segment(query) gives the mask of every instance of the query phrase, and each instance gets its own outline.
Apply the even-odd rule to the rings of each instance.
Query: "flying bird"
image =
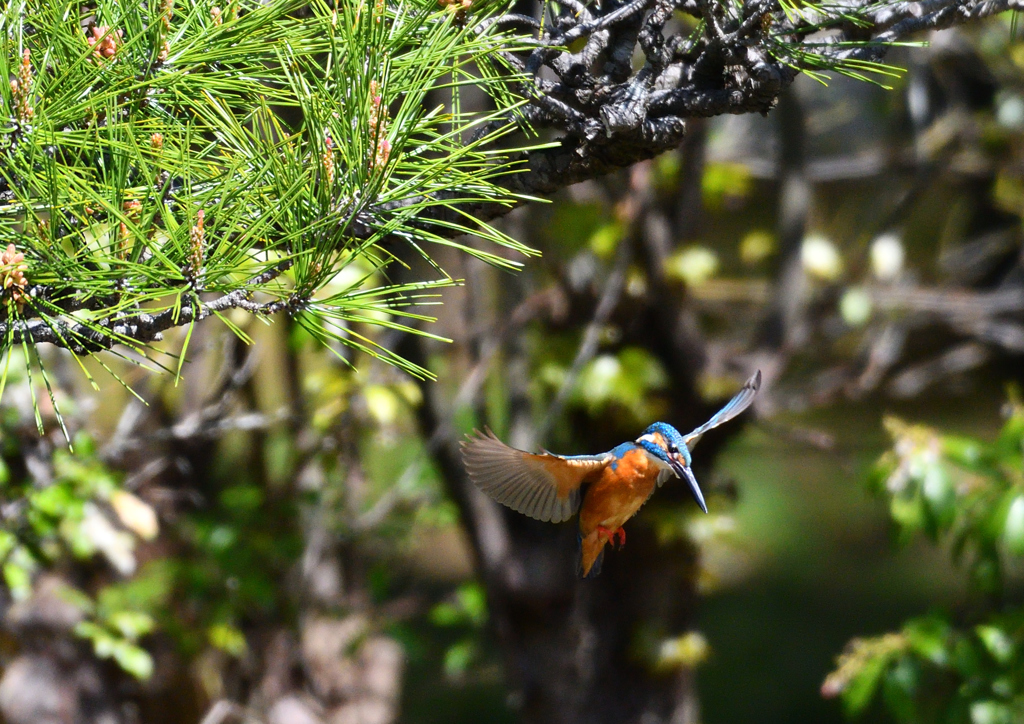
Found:
[[[462,443],[463,460],[469,477],[478,488],[494,500],[534,519],[559,523],[579,512],[579,574],[586,579],[599,574],[606,544],[613,541],[620,547],[625,544],[625,532],[622,527],[664,482],[673,476],[684,479],[700,508],[708,512],[703,495],[691,469],[690,448],[703,433],[737,416],[751,404],[760,386],[762,376],[758,370],[728,403],[705,423],[684,436],[664,421],[651,424],[634,442],[625,442],[605,453],[594,455],[563,456],[547,452],[533,454],[507,446],[488,430],[484,433],[476,432]]]

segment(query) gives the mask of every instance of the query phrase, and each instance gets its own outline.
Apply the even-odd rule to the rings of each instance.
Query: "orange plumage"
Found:
[[[580,574],[588,577],[610,539],[609,533],[615,534],[635,514],[656,490],[658,476],[661,471],[641,448],[634,448],[604,468],[601,475],[588,490],[580,510],[579,525],[581,547]]]

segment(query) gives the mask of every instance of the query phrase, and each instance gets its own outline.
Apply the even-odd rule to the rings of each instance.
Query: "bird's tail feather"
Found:
[[[596,531],[585,538],[578,531],[577,535],[579,552],[577,566],[577,576],[586,579],[596,578],[601,572],[604,554],[605,541],[601,540]]]

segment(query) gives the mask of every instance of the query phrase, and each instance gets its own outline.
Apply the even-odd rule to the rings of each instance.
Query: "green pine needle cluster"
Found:
[[[220,0],[130,2],[61,0],[15,0],[0,11],[0,77],[0,149],[0,392],[14,351],[38,370],[40,341],[50,341],[80,357],[106,349],[171,370],[181,362],[160,363],[150,345],[162,330],[216,316],[237,331],[225,313],[239,308],[262,317],[285,310],[317,337],[388,359],[416,375],[426,372],[375,345],[370,326],[408,329],[418,304],[454,282],[432,259],[432,245],[454,246],[497,265],[512,265],[504,257],[450,241],[455,233],[468,233],[525,254],[531,251],[471,216],[468,208],[484,203],[512,203],[516,200],[496,180],[514,169],[509,160],[515,150],[493,151],[495,137],[513,129],[491,121],[508,117],[520,101],[508,92],[509,73],[493,50],[510,42],[478,21],[505,8],[495,1],[457,14],[429,0],[372,1]],[[431,262],[435,279],[416,283],[388,281],[387,266],[416,254]],[[467,83],[486,90],[492,99],[489,114],[463,111],[458,90]],[[372,273],[340,275],[355,263]]]
[[[872,27],[871,15],[888,4],[884,2],[871,3],[858,7],[826,0],[819,2],[803,2],[799,0],[778,0],[785,19],[778,27],[772,27],[766,34],[766,44],[769,51],[776,59],[823,84],[830,80],[829,72],[877,85],[888,90],[892,88],[886,81],[902,76],[903,70],[897,66],[858,56],[867,52],[901,46],[919,47],[924,43],[917,42],[877,41],[869,40],[837,41],[832,35],[837,29],[850,26],[864,29]]]

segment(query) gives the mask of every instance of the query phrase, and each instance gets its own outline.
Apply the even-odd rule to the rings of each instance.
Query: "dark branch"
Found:
[[[927,0],[896,3],[879,8],[867,0],[843,7],[844,16],[789,20],[776,0],[749,0],[739,12],[727,4],[634,0],[604,4],[602,10],[574,2],[560,3],[561,13],[543,25],[520,15],[505,16],[480,25],[481,32],[492,25],[532,30],[536,46],[526,56],[506,54],[509,66],[531,78],[518,88],[532,103],[521,116],[532,128],[553,130],[561,134],[557,146],[529,152],[518,160],[525,169],[506,178],[507,188],[524,196],[547,195],[566,187],[654,157],[679,146],[685,136],[688,120],[729,114],[766,113],[775,107],[781,94],[803,70],[840,72],[850,61],[879,62],[892,44],[928,30],[943,29],[1024,6],[1021,0]],[[701,32],[687,33],[672,17],[673,11],[682,11],[705,23]],[[620,56],[631,59],[638,46],[647,60],[639,70],[623,77]],[[483,205],[468,210],[484,221],[508,213],[509,206]],[[435,207],[419,223],[457,220],[454,212]],[[361,219],[366,235],[372,231],[373,208]],[[569,43],[584,44],[577,52],[564,49]],[[493,130],[497,123],[480,130],[481,136]],[[860,16],[860,24],[850,23],[849,16]]]
[[[253,291],[276,278],[292,265],[289,260],[249,280],[245,287],[205,302],[195,296],[190,302],[153,314],[141,312],[131,315],[119,316],[88,323],[67,324],[63,319],[41,314],[35,319],[22,319],[0,322],[0,338],[19,345],[23,340],[34,344],[47,343],[66,348],[77,354],[89,354],[109,349],[117,344],[142,345],[161,339],[162,331],[200,321],[214,314],[238,308],[260,315],[271,315],[284,310],[297,309],[303,301],[298,297],[261,303],[252,300]]]

